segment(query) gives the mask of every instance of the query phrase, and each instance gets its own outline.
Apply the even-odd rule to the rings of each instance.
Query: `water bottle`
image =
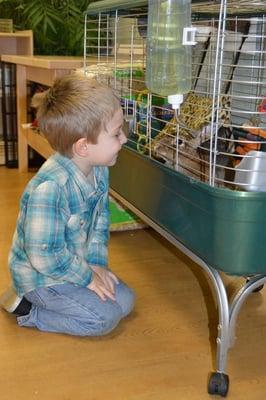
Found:
[[[164,96],[169,96],[168,101],[173,104],[173,108],[178,108],[183,99],[183,95],[191,90],[191,44],[195,44],[194,39],[188,40],[189,36],[195,34],[195,28],[191,28],[191,5],[190,0],[149,0],[148,26],[147,37],[146,85],[151,92]]]

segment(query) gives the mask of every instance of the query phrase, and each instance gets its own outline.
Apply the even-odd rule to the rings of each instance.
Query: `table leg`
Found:
[[[27,140],[22,131],[22,124],[27,123],[27,88],[26,71],[26,67],[21,65],[17,65],[16,79],[17,91],[17,121],[18,143],[18,160],[19,172],[26,172],[28,169],[28,149]]]

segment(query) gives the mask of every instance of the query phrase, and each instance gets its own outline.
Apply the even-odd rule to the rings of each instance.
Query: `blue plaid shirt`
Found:
[[[68,282],[82,286],[87,286],[92,278],[92,271],[90,265],[106,267],[108,250],[109,230],[108,179],[108,167],[94,167],[96,187],[91,183],[71,160],[57,153],[48,159],[27,186],[21,199],[20,211],[9,257],[9,264],[15,290],[20,296],[39,287]]]

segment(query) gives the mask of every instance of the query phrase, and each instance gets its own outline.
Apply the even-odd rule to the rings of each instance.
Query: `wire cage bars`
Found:
[[[249,190],[266,190],[266,114],[265,17],[262,13],[265,7],[262,2],[243,2],[229,2],[226,14],[225,8],[226,2],[222,2],[222,12],[217,2],[207,2],[192,5],[193,26],[197,27],[196,44],[192,50],[192,86],[184,101],[176,118],[166,98],[149,93],[145,85],[147,10],[145,6],[99,13],[86,19],[84,55],[85,65],[88,74],[115,88],[122,100],[129,137],[129,146],[136,149],[139,153],[155,159],[167,166],[212,186]]]

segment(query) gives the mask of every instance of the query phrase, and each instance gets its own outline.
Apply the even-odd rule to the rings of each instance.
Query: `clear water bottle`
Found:
[[[196,43],[192,40],[188,41],[188,35],[195,31],[193,27],[191,30],[191,5],[190,0],[149,0],[147,43],[146,82],[147,87],[152,92],[164,96],[169,96],[169,102],[174,103],[182,103],[183,95],[191,90],[191,45]],[[173,108],[179,108],[178,104]]]

